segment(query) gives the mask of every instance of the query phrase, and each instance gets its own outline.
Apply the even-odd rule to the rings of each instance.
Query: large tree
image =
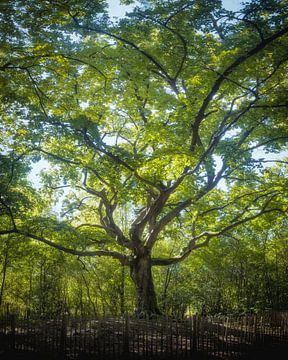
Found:
[[[80,256],[109,256],[129,267],[137,292],[137,314],[159,314],[151,270],[153,266],[166,266],[181,262],[196,249],[208,245],[210,240],[270,212],[285,214],[285,179],[280,171],[272,182],[264,167],[271,159],[270,154],[283,150],[288,138],[287,118],[288,6],[285,0],[253,0],[234,12],[223,9],[220,1],[199,0],[191,1],[168,1],[154,0],[139,2],[132,13],[118,21],[110,21],[105,3],[81,0],[60,2],[49,0],[44,2],[13,0],[2,5],[1,26],[3,37],[0,71],[2,90],[2,114],[3,152],[12,150],[27,161],[45,159],[50,162],[50,169],[43,171],[42,192],[46,202],[59,201],[63,203],[62,217],[57,219],[34,211],[21,212],[1,196],[3,226],[0,235],[15,234],[36,240],[63,251]],[[267,154],[262,158],[256,157],[255,150]]]

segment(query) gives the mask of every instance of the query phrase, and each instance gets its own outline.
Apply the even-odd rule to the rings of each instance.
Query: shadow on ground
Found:
[[[280,346],[278,345],[274,347],[264,348],[259,347],[252,350],[246,356],[238,357],[223,357],[207,356],[206,354],[200,353],[191,354],[189,357],[185,358],[185,360],[226,360],[230,359],[245,360],[269,360],[273,359],[278,360],[288,360],[288,344],[284,344]],[[60,355],[50,354],[36,353],[25,351],[0,351],[0,360],[68,360],[68,358]],[[85,355],[80,355],[77,360],[141,360],[179,360],[183,358],[177,357],[167,357],[165,356],[149,358],[145,357],[130,357],[124,356],[115,358],[109,357],[99,357],[96,355],[92,357]]]

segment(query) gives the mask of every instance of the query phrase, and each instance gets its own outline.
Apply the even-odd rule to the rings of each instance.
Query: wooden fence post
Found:
[[[257,315],[254,315],[253,327],[254,339],[254,343],[257,343],[258,341],[258,333],[257,329],[258,325],[257,322],[258,324],[257,319]]]
[[[227,316],[226,318],[224,327],[225,329],[223,340],[223,348],[224,356],[228,356],[230,348],[230,346],[228,338],[229,321],[229,317]]]
[[[129,321],[129,317],[126,313],[125,318],[124,328],[123,335],[123,354],[125,358],[128,358],[129,356],[129,331],[130,325]]]
[[[59,353],[65,356],[66,352],[66,346],[67,328],[67,322],[65,316],[63,316],[61,322],[60,338],[59,347],[60,345]]]
[[[11,339],[10,344],[11,348],[9,349],[13,350],[15,349],[16,341],[15,336],[16,338],[16,316],[15,314],[11,314],[10,316],[11,332]]]
[[[196,314],[192,316],[192,335],[193,333],[192,342],[192,348],[193,350],[197,350],[197,346],[198,340],[197,342],[198,332],[198,317]]]

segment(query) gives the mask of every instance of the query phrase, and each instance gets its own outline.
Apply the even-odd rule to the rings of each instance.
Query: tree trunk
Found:
[[[0,307],[1,307],[3,299],[4,293],[5,284],[6,280],[6,275],[9,261],[8,256],[9,258],[9,250],[8,243],[6,243],[6,247],[5,251],[3,264],[2,271],[2,278],[0,290]]]
[[[135,315],[139,317],[152,317],[161,314],[158,307],[156,295],[153,280],[151,268],[151,259],[150,254],[143,254],[137,256],[133,261],[130,266],[131,273],[131,277],[134,283],[136,288],[137,304],[135,312]]]

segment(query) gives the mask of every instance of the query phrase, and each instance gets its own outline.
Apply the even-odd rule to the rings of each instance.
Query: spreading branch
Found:
[[[204,118],[208,108],[211,102],[223,83],[229,75],[237,70],[242,64],[265,48],[274,41],[284,35],[288,32],[288,26],[279,31],[262,41],[244,55],[240,56],[229,65],[216,80],[212,86],[209,92],[206,96],[199,110],[191,127],[192,131],[192,138],[190,148],[191,152],[195,149],[196,145],[198,145],[200,140],[199,135],[199,131],[200,125]]]
[[[56,243],[41,236],[36,235],[29,232],[16,229],[9,230],[1,230],[0,235],[12,234],[16,234],[38,241],[56,249],[66,253],[78,256],[85,257],[111,257],[118,260],[123,264],[128,264],[128,259],[126,256],[115,251],[102,250],[90,251],[83,251],[69,248],[62,245]]]
[[[84,25],[81,25],[79,21],[75,15],[70,14],[77,28],[85,31],[94,32],[100,34],[105,35],[122,43],[127,45],[143,56],[145,58],[154,65],[157,70],[157,74],[161,76],[173,89],[175,89],[175,85],[173,77],[172,78],[164,67],[156,58],[133,42],[119,35],[110,32],[102,28],[98,28]]]
[[[269,197],[262,207],[262,209],[255,214],[243,218],[232,222],[220,230],[216,231],[204,231],[198,235],[192,237],[188,244],[186,248],[184,248],[182,253],[180,256],[172,258],[152,258],[152,265],[165,266],[175,264],[181,262],[191,254],[191,252],[199,248],[207,246],[212,238],[218,237],[223,235],[237,227],[245,223],[250,222],[263,215],[268,213],[275,212],[279,212],[282,214],[286,214],[287,210],[283,210],[279,208],[268,208],[271,201],[275,197],[274,196]],[[202,239],[204,239],[202,242],[197,242]]]

